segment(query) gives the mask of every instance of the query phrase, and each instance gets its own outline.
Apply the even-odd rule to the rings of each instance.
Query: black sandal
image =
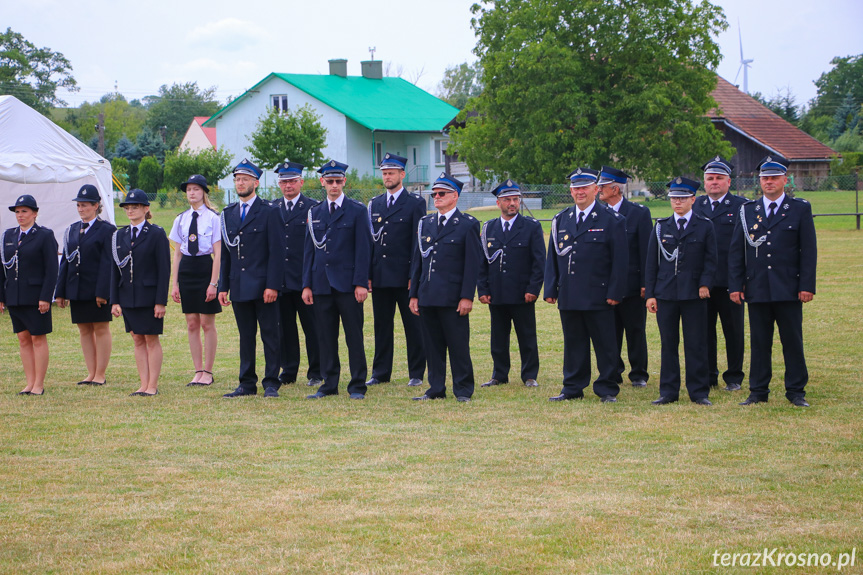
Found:
[[[198,386],[202,385],[200,382],[192,381],[187,384],[187,387],[194,386]],[[205,372],[202,370],[196,370],[195,373],[200,373]]]
[[[198,382],[198,385],[205,386],[209,386],[216,382],[215,381],[214,376],[212,372],[206,370],[202,370],[202,372],[211,375],[211,381],[207,383]]]

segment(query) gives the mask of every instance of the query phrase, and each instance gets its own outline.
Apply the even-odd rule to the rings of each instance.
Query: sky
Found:
[[[80,91],[60,95],[71,105],[94,100],[116,89],[129,100],[157,93],[160,85],[196,81],[201,88],[215,87],[220,102],[244,92],[271,72],[328,74],[327,59],[347,58],[349,75],[360,75],[360,61],[371,59],[369,48],[375,48],[374,58],[424,89],[434,94],[447,67],[474,60],[475,35],[471,27],[471,0],[435,0],[419,2],[332,0],[326,2],[245,0],[239,3],[222,0],[153,0],[145,2],[122,0],[0,0],[0,29],[10,27],[36,45],[60,52],[71,62]],[[817,94],[813,82],[829,68],[832,57],[863,54],[863,3],[859,0],[714,0],[725,12],[730,27],[717,38],[723,54],[718,75],[743,87],[743,73],[734,81],[740,67],[740,36],[745,58],[753,60],[749,73],[749,91],[770,96],[789,89],[801,105]]]

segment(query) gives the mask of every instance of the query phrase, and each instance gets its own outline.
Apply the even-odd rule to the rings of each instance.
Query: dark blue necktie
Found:
[[[243,222],[246,216],[246,213],[248,206],[247,204],[243,203],[241,210],[241,222]]]

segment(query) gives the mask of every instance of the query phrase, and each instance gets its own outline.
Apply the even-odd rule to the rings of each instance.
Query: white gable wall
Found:
[[[193,119],[191,124],[179,146],[180,150],[187,150],[196,153],[208,149],[212,149],[212,145],[200,125]]]
[[[288,107],[293,110],[308,103],[320,118],[320,122],[327,130],[325,147],[323,151],[325,158],[334,158],[340,161],[347,156],[348,149],[346,124],[347,118],[341,113],[276,76],[259,86],[257,91],[248,93],[240,102],[216,120],[218,148],[225,147],[234,155],[234,166],[245,158],[251,159],[251,154],[245,149],[249,144],[250,135],[254,131],[260,117],[267,112],[271,104],[271,95],[287,94],[288,98]],[[258,166],[265,172],[260,181],[262,186],[275,186],[276,182],[273,166]],[[230,175],[219,182],[219,186],[225,189],[234,189],[232,176]]]

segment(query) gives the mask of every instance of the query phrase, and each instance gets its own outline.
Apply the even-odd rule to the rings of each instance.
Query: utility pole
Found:
[[[98,118],[98,122],[96,126],[96,129],[98,137],[98,154],[104,158],[105,156],[105,139],[104,135],[105,131],[104,118],[104,113],[99,113]]]

